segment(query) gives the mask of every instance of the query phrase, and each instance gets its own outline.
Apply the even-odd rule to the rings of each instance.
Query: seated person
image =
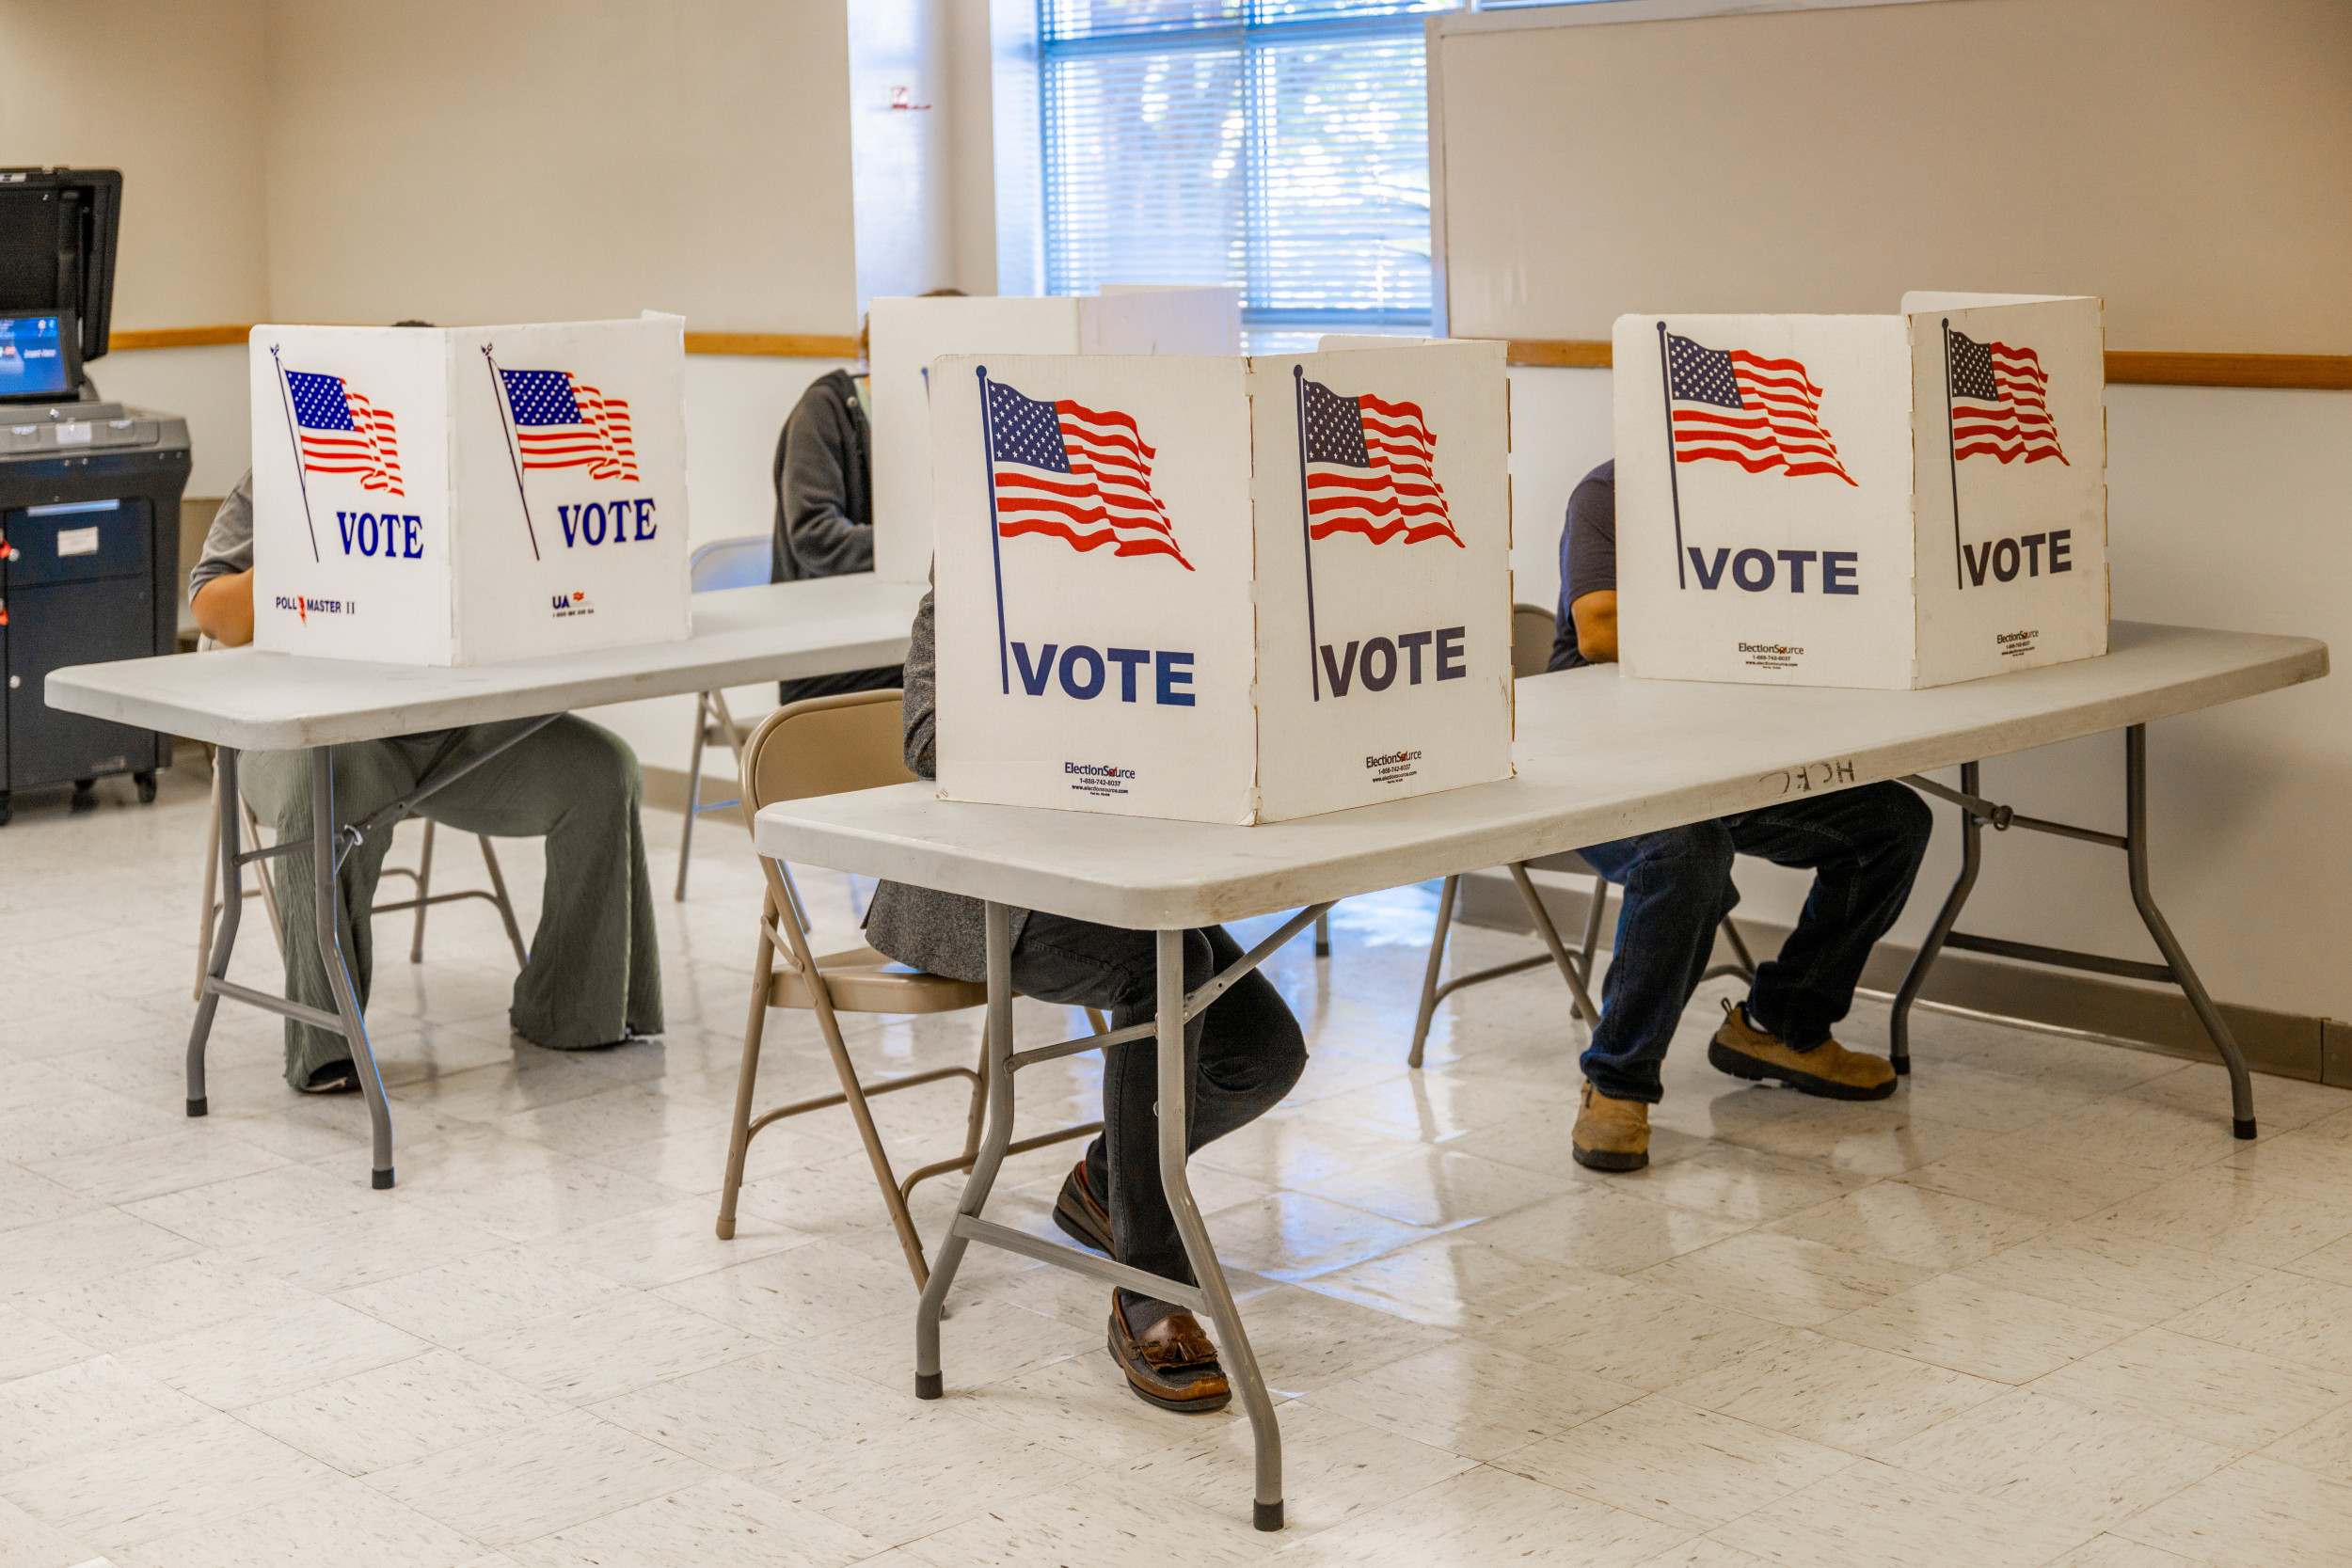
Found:
[[[1149,1037],[1108,1048],[1104,1071],[1104,1129],[1062,1185],[1055,1214],[1056,1225],[1085,1245],[1152,1274],[1192,1283],[1193,1275],[1166,1197],[1158,1164],[1156,1042]],[[1288,1094],[1308,1060],[1301,1028],[1269,978],[1253,970],[1186,1025],[1185,1047],[1194,1055],[1189,1147],[1195,1150],[1257,1118]],[[1115,1029],[1150,1022],[1156,1011],[1156,936],[1019,909],[1011,911],[1011,982],[1020,993],[1047,1003],[1109,1009]],[[1189,1310],[1116,1289],[1107,1325],[1108,1352],[1137,1396],[1157,1408],[1205,1414],[1228,1406],[1232,1395],[1213,1344]],[[876,890],[866,926],[873,947],[911,966],[973,982],[986,979],[983,907],[969,897],[883,881]],[[923,778],[934,777],[935,666],[933,600],[928,593],[919,609],[907,662],[904,710],[906,763]],[[1242,955],[1240,945],[1220,927],[1189,931],[1184,943],[1184,986],[1194,990]]]
[[[1662,1099],[1661,1067],[1680,1017],[1708,962],[1717,928],[1740,900],[1729,875],[1735,852],[1817,873],[1800,920],[1775,958],[1761,964],[1744,1003],[1724,1002],[1725,1020],[1708,1047],[1709,1063],[1739,1078],[1780,1081],[1804,1093],[1851,1101],[1890,1097],[1898,1082],[1888,1060],[1850,1052],[1832,1037],[1832,1027],[1847,1014],[1869,951],[1903,909],[1931,832],[1931,814],[1914,791],[1884,782],[1582,848],[1581,857],[1623,888],[1622,914],[1604,986],[1601,1021],[1581,1062],[1585,1077],[1571,1150],[1578,1164],[1601,1171],[1634,1171],[1647,1164],[1648,1107]],[[1613,460],[1591,471],[1573,492],[1561,547],[1562,584],[1552,671],[1615,660],[1617,654]]]
[[[871,572],[873,564],[870,408],[870,374],[835,370],[818,378],[807,388],[783,427],[771,467],[777,501],[772,546],[771,583]],[[779,700],[783,705],[813,697],[894,688],[901,684],[901,670],[895,665],[780,682]],[[857,350],[861,364],[868,358],[869,324],[862,323]],[[961,290],[941,288],[921,297],[963,296]]]
[[[563,1051],[607,1046],[663,1030],[658,940],[640,819],[642,783],[635,755],[618,736],[567,714],[436,793],[420,805],[419,814],[468,833],[547,839],[542,911],[526,964],[515,983],[509,1020],[514,1032],[533,1044]],[[530,721],[511,721],[335,746],[332,752],[335,808],[344,823],[359,819],[409,792],[427,776],[496,744]],[[221,644],[241,645],[253,639],[253,500],[249,470],[220,506],[190,578],[192,605],[199,629]],[[307,853],[277,862],[288,998],[332,1014],[337,1007],[315,936],[312,873]],[[280,842],[310,842],[312,833],[310,753],[295,751],[244,752],[238,765],[242,794]],[[372,989],[372,899],[393,834],[373,833],[344,859],[340,874],[344,914],[339,936],[362,1011]],[[350,1047],[341,1037],[290,1019],[285,1022],[286,1077],[294,1089],[312,1094],[353,1093],[361,1087]]]

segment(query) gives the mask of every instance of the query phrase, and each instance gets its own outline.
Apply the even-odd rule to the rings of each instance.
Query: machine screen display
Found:
[[[0,398],[71,394],[68,365],[61,340],[61,317],[51,315],[0,316]]]

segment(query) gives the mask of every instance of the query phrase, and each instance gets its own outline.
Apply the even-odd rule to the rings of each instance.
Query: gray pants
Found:
[[[545,1048],[575,1049],[612,1043],[631,1034],[657,1034],[663,1027],[658,941],[640,816],[643,784],[633,752],[618,736],[577,716],[566,715],[425,800],[420,813],[458,831],[501,837],[545,837],[546,871],[540,920],[514,990],[509,1021],[516,1033]],[[517,721],[339,746],[333,750],[334,800],[340,826],[357,820],[409,792],[427,775],[490,747],[526,722]],[[316,943],[310,856],[299,853],[278,862],[288,997],[331,1013],[337,1007]],[[310,753],[298,752],[247,752],[241,760],[242,793],[280,841],[309,841],[312,832]],[[343,907],[341,938],[362,1009],[371,990],[373,945],[369,912],[392,834],[373,833],[344,860],[340,875]],[[320,1067],[353,1055],[342,1038],[290,1020],[286,1025],[286,1075],[298,1087]]]

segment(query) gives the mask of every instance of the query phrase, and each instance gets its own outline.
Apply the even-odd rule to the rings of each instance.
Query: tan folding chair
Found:
[[[1510,864],[1508,868],[1533,926],[1545,943],[1545,952],[1439,982],[1461,877],[1447,876],[1441,888],[1431,948],[1408,1054],[1408,1068],[1422,1067],[1425,1042],[1438,1006],[1454,991],[1535,968],[1549,961],[1560,971],[1579,1012],[1590,1026],[1598,1026],[1599,1012],[1589,994],[1598,937],[1613,883],[1573,849]],[[1567,950],[1529,873],[1537,870],[1582,875],[1593,879],[1580,952]],[[1557,628],[1553,611],[1519,603],[1513,608],[1513,663],[1515,678],[1546,672]],[[1727,917],[1721,927],[1738,961],[1708,968],[1702,979],[1732,975],[1754,978],[1755,961],[1735,924]]]
[[[908,1197],[921,1180],[970,1168],[977,1157],[984,1121],[987,1053],[984,1041],[977,1068],[944,1067],[871,1084],[861,1082],[839,1029],[838,1013],[934,1014],[984,1006],[987,986],[916,971],[866,946],[813,957],[806,939],[811,927],[784,863],[762,856],[766,890],[717,1236],[731,1240],[750,1140],[776,1121],[828,1107],[848,1104],[918,1290],[930,1280],[926,1255],[908,1211]],[[901,692],[892,689],[814,698],[771,712],[742,745],[741,804],[748,822],[766,804],[909,782],[915,777],[903,763]],[[961,1154],[897,1178],[869,1112],[869,1097],[951,1078],[968,1080],[967,1132]],[[835,1069],[840,1091],[793,1102],[755,1117],[752,1115],[766,1014],[771,1007],[812,1010]],[[1095,1121],[1015,1142],[1007,1153],[1017,1153],[1091,1134],[1102,1127]],[[1089,1009],[1098,1033],[1107,1025]]]

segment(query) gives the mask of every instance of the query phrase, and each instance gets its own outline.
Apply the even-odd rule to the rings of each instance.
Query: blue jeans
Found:
[[[1760,965],[1747,1004],[1752,1021],[1800,1052],[1819,1047],[1847,1013],[1871,947],[1901,913],[1931,836],[1932,814],[1909,787],[1886,782],[1591,847],[1581,855],[1624,890],[1622,911],[1602,1000],[1602,1018],[1581,1065],[1597,1091],[1612,1098],[1655,1103],[1663,1097],[1660,1069],[1678,1022],[1708,964],[1717,928],[1740,900],[1729,873],[1735,852],[1817,873],[1799,922],[1775,958]]]
[[[1147,1037],[1108,1048],[1103,1084],[1104,1132],[1085,1153],[1088,1181],[1110,1216],[1117,1259],[1163,1276],[1196,1284],[1159,1178],[1156,1040]],[[1307,1066],[1303,1031],[1270,979],[1253,970],[1185,1025],[1185,1048],[1193,1062],[1188,1148],[1195,1150],[1258,1117],[1288,1094]],[[1148,1022],[1156,1016],[1156,935],[1116,928],[1038,911],[1031,913],[1011,956],[1011,982],[1021,994],[1053,1004],[1107,1008],[1115,1029]],[[1184,989],[1196,989],[1242,956],[1242,948],[1220,926],[1184,933]]]

